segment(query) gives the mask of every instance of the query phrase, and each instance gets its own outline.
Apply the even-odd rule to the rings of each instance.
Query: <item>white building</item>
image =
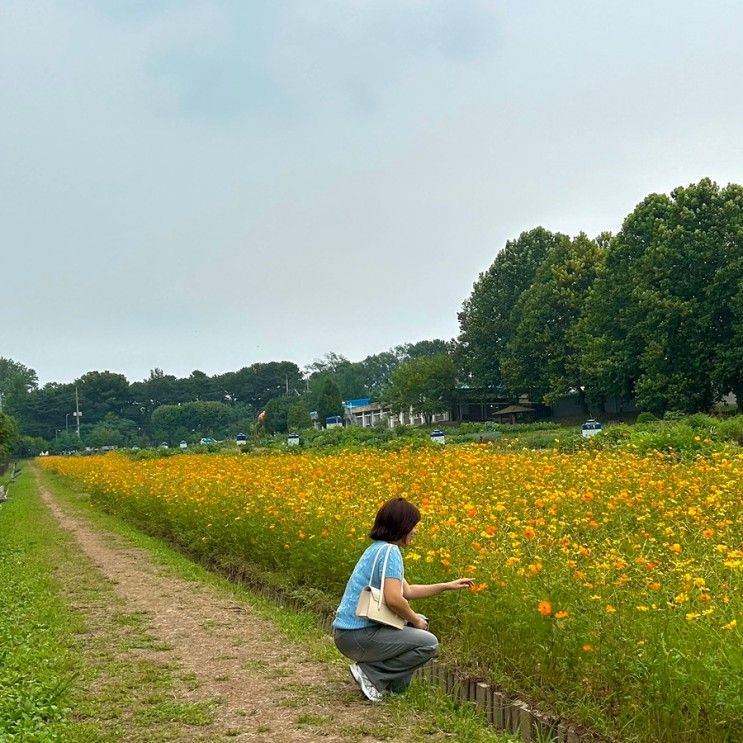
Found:
[[[392,413],[389,409],[367,399],[344,401],[345,413],[345,418],[348,425],[364,427],[371,427],[384,420],[391,429],[399,425],[426,425],[425,415],[419,413],[414,413],[412,407],[408,411],[400,413]],[[451,415],[447,412],[434,414],[431,418],[431,424],[449,421]]]

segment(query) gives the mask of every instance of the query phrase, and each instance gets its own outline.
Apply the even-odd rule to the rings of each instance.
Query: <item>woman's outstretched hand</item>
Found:
[[[471,578],[460,578],[449,582],[445,584],[447,590],[458,590],[470,588],[474,585],[475,581]]]

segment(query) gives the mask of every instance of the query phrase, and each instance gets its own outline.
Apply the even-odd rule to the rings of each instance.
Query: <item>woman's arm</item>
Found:
[[[405,599],[410,600],[435,596],[445,591],[454,590],[459,590],[472,587],[474,584],[474,580],[470,578],[460,578],[448,582],[431,584],[411,585],[403,580],[403,594]],[[387,600],[387,596],[385,592],[385,600]]]
[[[384,587],[384,601],[391,610],[400,617],[414,626],[420,629],[427,629],[429,623],[419,615],[415,613],[401,591],[399,579],[391,578],[385,578]]]

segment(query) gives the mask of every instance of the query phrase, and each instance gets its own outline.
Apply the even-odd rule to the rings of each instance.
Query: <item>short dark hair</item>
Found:
[[[381,507],[376,515],[373,527],[369,535],[371,539],[392,542],[398,541],[407,536],[420,521],[420,511],[404,498],[398,497],[390,500]]]

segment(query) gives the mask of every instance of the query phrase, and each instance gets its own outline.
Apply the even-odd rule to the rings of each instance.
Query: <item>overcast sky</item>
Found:
[[[505,241],[536,225],[573,234],[614,230],[643,197],[710,176],[720,184],[743,181],[743,2],[714,0],[222,0],[0,0],[0,237],[2,284],[0,353],[35,369],[41,381],[67,382],[92,369],[119,371],[135,382],[156,366],[181,377],[198,368],[212,375],[261,361],[292,360],[302,366],[332,350],[355,361],[398,344],[458,335],[457,314],[479,273],[488,267]]]

